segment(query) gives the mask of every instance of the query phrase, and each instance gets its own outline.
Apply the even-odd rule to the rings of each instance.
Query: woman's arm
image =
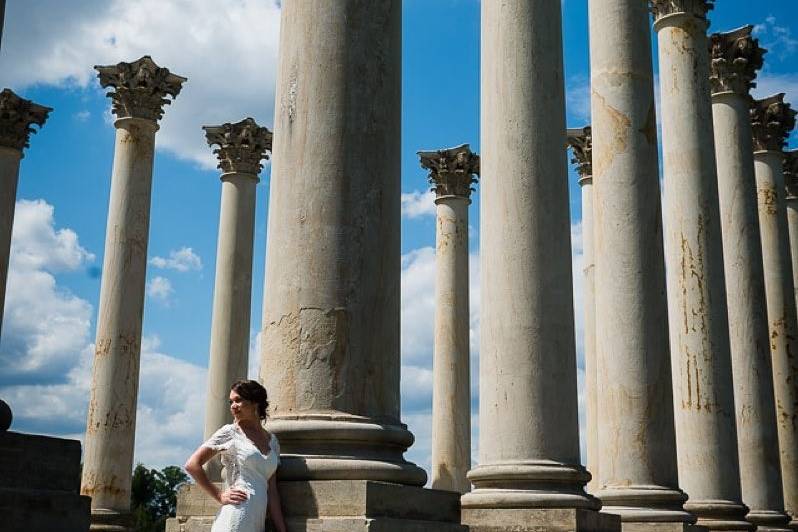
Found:
[[[222,492],[207,476],[202,466],[212,458],[218,452],[205,446],[201,446],[193,453],[184,466],[185,469],[202,489],[210,495],[218,502],[222,504],[239,504],[247,499],[247,494],[242,490],[234,488]]]
[[[285,532],[287,531],[281,506],[281,500],[276,479],[277,475],[275,474],[271,476],[268,482],[268,514],[277,530],[277,532]]]

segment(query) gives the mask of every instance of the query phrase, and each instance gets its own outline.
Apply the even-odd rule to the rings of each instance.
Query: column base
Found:
[[[460,524],[460,494],[453,492],[426,489],[390,483],[358,480],[335,480],[315,481],[279,481],[279,488],[288,532],[468,532],[467,528]],[[219,505],[196,485],[184,485],[178,492],[177,517],[167,520],[166,532],[209,532]]]
[[[621,532],[621,521],[619,516],[582,508],[498,508],[488,509],[462,508],[462,523],[468,526],[469,532]]]
[[[684,510],[683,506],[687,499],[687,495],[681,490],[651,485],[635,485],[626,487],[614,487],[598,490],[594,495],[602,501],[602,512],[620,515],[623,523],[671,523],[676,524],[685,523],[692,524],[696,522],[696,517]]]
[[[134,532],[132,514],[119,512],[105,509],[91,509],[91,519],[90,532]]]
[[[281,462],[279,476],[281,481],[338,480],[362,480],[395,483],[422,487],[427,481],[426,471],[403,459],[403,453],[412,445],[414,438],[404,425],[376,423],[368,419],[343,414],[334,416],[328,415],[300,416],[295,418],[273,417],[266,427],[278,437],[281,448]]]
[[[756,527],[744,519],[749,510],[745,505],[738,502],[723,500],[689,500],[683,507],[688,511],[697,517],[697,524],[705,527],[712,531],[753,531]]]
[[[786,513],[773,510],[751,510],[746,516],[746,520],[756,526],[759,532],[792,532],[789,526],[790,518]]]

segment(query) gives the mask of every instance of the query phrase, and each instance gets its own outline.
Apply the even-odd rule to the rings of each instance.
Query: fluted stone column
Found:
[[[674,386],[674,403],[680,486],[690,496],[685,508],[698,517],[698,524],[719,530],[753,528],[743,519],[748,510],[741,501],[736,429],[716,166],[714,151],[706,14],[713,2],[706,0],[651,0],[659,46],[659,63],[662,115],[665,202],[664,215],[670,338]]]
[[[463,522],[473,531],[510,529],[516,531],[539,530],[557,526],[570,526],[579,529],[603,516],[592,511],[600,506],[597,500],[583,492],[590,475],[580,463],[579,449],[569,206],[567,172],[561,21],[560,0],[519,0],[508,2],[481,2],[481,244],[480,421],[479,464],[468,473],[475,490],[461,497]],[[566,517],[572,520],[567,524],[557,521]]]
[[[625,529],[635,529],[639,523],[671,523],[676,531],[696,519],[682,508],[687,496],[679,489],[674,420],[663,241],[652,64],[648,5],[636,0],[591,0],[589,8],[590,32],[592,140],[595,264],[596,344],[599,470],[596,495],[602,501],[603,511],[620,515]]]
[[[3,89],[0,93],[0,331],[2,326],[6,287],[9,265],[9,258],[20,163],[23,156],[24,149],[28,147],[30,134],[37,132],[32,126],[42,127],[52,109],[19,97],[9,89]]]
[[[577,165],[581,195],[581,214],[583,267],[584,345],[586,428],[586,438],[587,468],[592,477],[587,486],[589,493],[594,493],[597,487],[599,459],[597,411],[597,385],[595,339],[595,293],[594,274],[595,270],[594,253],[594,231],[592,164],[592,144],[590,127],[567,129],[567,140],[574,156],[570,161]]]
[[[793,281],[796,297],[796,301],[798,305],[798,148],[785,152],[784,167],[784,176],[788,225],[790,240],[790,246],[792,263]]]
[[[282,451],[281,478],[288,480],[370,479],[422,486],[426,480],[425,471],[405,461],[402,455],[414,438],[400,420],[400,200],[401,64],[401,2],[396,0],[313,2],[293,0],[283,2],[270,197],[260,376],[272,399],[271,429],[279,437]]]
[[[712,34],[710,38],[712,104],[727,295],[740,470],[743,501],[750,509],[747,518],[752,524],[769,529],[783,529],[789,519],[784,513],[782,496],[769,343],[761,244],[757,212],[750,118],[750,91],[758,69],[762,67],[764,51],[751,36],[752,25],[728,32]]]
[[[784,186],[783,148],[790,132],[795,125],[795,113],[783,99],[785,94],[780,94],[753,102],[751,110],[755,170],[769,328],[779,446],[783,487],[784,506],[791,518],[790,528],[798,529],[798,358],[798,320],[794,290]]]
[[[479,173],[479,158],[467,144],[449,149],[418,152],[422,166],[430,171],[429,179],[436,193],[436,275],[434,332],[431,488],[466,493],[471,489],[466,475],[471,465],[469,335],[469,289],[468,210],[472,190],[471,185],[477,181],[473,176]]]
[[[254,227],[256,204],[256,187],[262,167],[259,161],[268,157],[267,152],[271,150],[272,134],[267,128],[258,126],[251,117],[234,124],[228,123],[218,126],[204,126],[208,145],[219,147],[213,151],[218,156],[222,185],[220,217],[217,250],[207,395],[205,418],[205,439],[223,425],[232,422],[228,400],[231,383],[247,377],[250,325]],[[216,482],[221,482],[221,464],[218,459],[213,459],[206,466],[209,477]]]
[[[97,325],[96,347],[84,448],[81,492],[92,497],[92,530],[128,530],[138,385],[141,333],[144,300],[155,133],[169,96],[176,97],[186,79],[157,66],[148,55],[134,62],[97,67],[101,86],[109,87],[115,116],[116,138]]]

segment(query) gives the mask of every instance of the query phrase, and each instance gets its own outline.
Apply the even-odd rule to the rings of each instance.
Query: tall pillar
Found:
[[[96,346],[84,449],[81,493],[92,497],[92,530],[113,531],[130,530],[130,495],[133,460],[141,335],[144,300],[155,133],[169,95],[176,97],[186,79],[157,66],[148,55],[134,62],[97,67],[101,87],[110,87],[116,131],[116,138],[97,324]]]
[[[591,90],[594,194],[595,284],[596,323],[596,350],[599,468],[596,496],[601,500],[604,511],[620,515],[625,529],[638,527],[640,523],[673,523],[675,531],[696,519],[682,508],[687,496],[679,489],[670,358],[656,123],[648,5],[638,0],[591,0],[589,7],[590,32]]]
[[[475,490],[462,497],[463,521],[475,532],[509,529],[516,531],[539,530],[557,526],[588,527],[580,516],[588,515],[593,524],[605,514],[596,514],[600,502],[583,491],[590,474],[580,464],[579,447],[569,206],[567,172],[561,21],[560,0],[518,0],[481,3],[481,127],[481,243],[480,423],[479,464],[468,473]]]
[[[670,339],[674,386],[674,403],[680,487],[690,496],[684,508],[698,517],[698,523],[714,530],[752,529],[744,519],[747,509],[741,502],[738,456],[718,192],[717,172],[714,151],[706,14],[713,2],[706,0],[651,0],[659,46],[659,62],[662,114],[665,201],[664,216]]]
[[[7,87],[0,92],[0,330],[2,326],[12,231],[20,164],[24,149],[28,147],[30,134],[35,133],[34,124],[41,128],[47,119],[52,109],[19,97]]]
[[[798,359],[798,317],[796,310],[784,186],[783,148],[790,132],[795,126],[795,112],[783,100],[784,94],[778,94],[752,103],[751,114],[755,172],[769,327],[777,426],[783,488],[784,508],[791,517],[790,528],[798,529]]]
[[[397,0],[314,2],[291,0],[283,2],[270,196],[260,375],[273,403],[269,428],[278,435],[284,455],[280,473],[283,480],[369,479],[421,486],[426,482],[426,472],[403,459],[403,452],[413,443],[413,436],[400,421],[400,278],[401,2]]]
[[[798,149],[785,151],[784,168],[784,176],[788,225],[788,229],[790,240],[790,245],[792,264],[793,282],[796,295],[796,301],[798,305]]]
[[[574,156],[570,161],[576,164],[581,192],[581,214],[583,265],[584,347],[586,426],[586,440],[587,468],[592,477],[587,486],[587,490],[592,494],[597,490],[599,459],[597,411],[597,384],[595,338],[595,288],[594,229],[591,127],[567,129],[567,140]]]
[[[258,126],[251,117],[234,124],[228,123],[218,126],[204,126],[208,145],[219,147],[213,151],[218,156],[222,185],[220,218],[216,259],[216,266],[205,421],[205,439],[223,425],[232,422],[228,400],[231,383],[247,378],[250,325],[254,227],[256,204],[256,187],[262,167],[259,161],[268,157],[267,152],[271,150],[272,134],[267,128]],[[207,471],[211,480],[221,482],[221,464],[217,458],[207,463]]]
[[[751,36],[752,25],[728,32],[712,34],[710,38],[712,105],[726,283],[741,483],[743,501],[750,509],[746,519],[753,524],[770,529],[783,529],[789,520],[783,511],[776,425],[766,309],[762,251],[757,212],[750,118],[750,91],[758,69],[762,68],[764,51]]]
[[[466,493],[471,489],[466,475],[471,465],[469,335],[469,289],[468,210],[472,190],[471,185],[478,181],[472,176],[479,173],[479,158],[467,144],[450,149],[418,152],[422,166],[430,171],[429,179],[436,193],[436,272],[433,371],[432,439],[431,488]]]

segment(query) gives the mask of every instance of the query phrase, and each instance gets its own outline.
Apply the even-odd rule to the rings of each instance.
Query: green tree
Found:
[[[131,507],[136,532],[164,532],[166,519],[175,515],[176,505],[176,486],[188,480],[187,475],[178,466],[168,466],[159,471],[155,469],[149,469],[138,463],[133,473],[131,496]]]

